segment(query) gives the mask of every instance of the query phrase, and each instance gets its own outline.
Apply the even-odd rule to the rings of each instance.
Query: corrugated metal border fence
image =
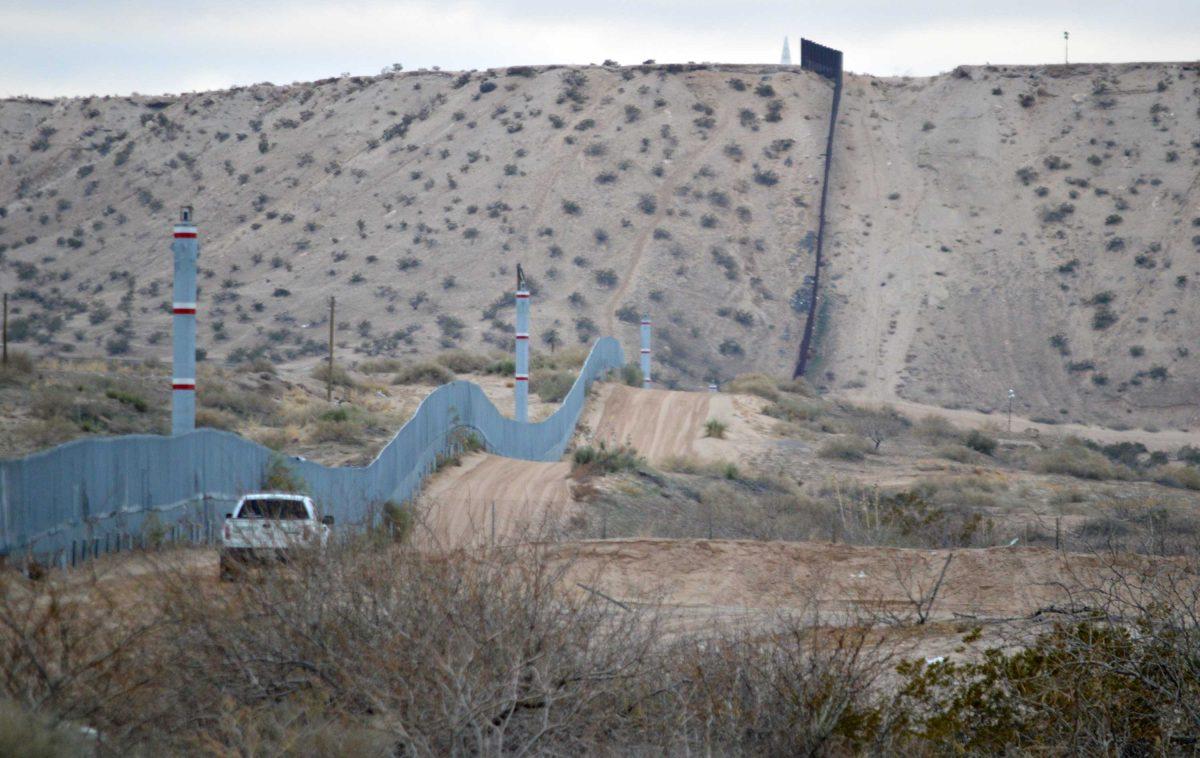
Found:
[[[65,565],[103,553],[161,541],[211,541],[226,511],[241,494],[259,489],[275,452],[229,432],[203,429],[175,437],[144,435],[80,440],[20,459],[0,461],[0,553],[20,560],[27,556],[52,565]],[[573,433],[591,383],[624,363],[623,351],[615,338],[605,337],[593,346],[572,388],[554,414],[538,423],[520,423],[502,415],[476,384],[458,380],[435,389],[368,466],[332,468],[298,458],[286,459],[326,514],[334,515],[340,525],[365,526],[384,501],[405,502],[417,494],[424,478],[433,471],[438,456],[454,447],[455,431],[466,427],[481,437],[490,453],[526,460],[549,461],[560,459]]]
[[[802,377],[805,373],[812,349],[812,340],[818,313],[819,290],[826,222],[826,211],[835,129],[839,111],[843,79],[842,52],[805,39],[801,39],[801,64],[804,69],[809,69],[833,81],[834,86],[829,124],[821,193],[813,279],[809,300],[809,312],[803,334],[793,378]]]

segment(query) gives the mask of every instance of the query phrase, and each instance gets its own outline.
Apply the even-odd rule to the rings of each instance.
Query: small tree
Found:
[[[542,341],[549,345],[552,353],[554,352],[557,346],[561,345],[561,340],[557,329],[552,328],[543,332],[541,336]]]

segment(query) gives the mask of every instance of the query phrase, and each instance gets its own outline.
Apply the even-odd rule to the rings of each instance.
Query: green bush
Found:
[[[1068,475],[1083,479],[1100,480],[1118,479],[1123,480],[1132,478],[1132,473],[1127,467],[1112,463],[1103,455],[1077,443],[1069,443],[1059,448],[1042,452],[1034,461],[1034,469],[1040,473]]]
[[[569,372],[558,371],[536,374],[532,377],[530,383],[530,390],[535,393],[544,401],[550,403],[557,403],[562,401],[570,390],[576,379],[575,375]]]
[[[992,456],[996,449],[997,445],[997,440],[977,430],[972,430],[964,440],[964,444],[969,448],[985,455]]]
[[[1200,470],[1186,465],[1171,465],[1160,467],[1154,470],[1154,481],[1162,485],[1192,490],[1200,490]]]
[[[798,422],[815,420],[823,414],[824,410],[818,401],[805,401],[791,397],[782,397],[777,401],[772,403],[762,410],[764,414],[785,421],[794,423]]]
[[[856,435],[839,436],[827,442],[819,449],[818,456],[825,458],[850,461],[859,461],[864,459],[866,455],[873,450],[873,446],[868,440]]]
[[[705,437],[723,439],[728,426],[719,420],[714,418],[709,418],[705,424]]]
[[[489,366],[493,364],[493,360],[486,356],[462,350],[454,350],[439,354],[435,360],[440,364],[456,374],[482,373],[487,370]]]
[[[389,500],[383,504],[382,509],[383,526],[394,542],[402,543],[407,542],[413,530],[415,521],[411,507],[406,507]]]
[[[332,369],[332,384],[345,387],[353,387],[355,384],[345,369],[335,364]],[[330,367],[327,360],[323,360],[314,366],[310,373],[311,377],[323,383],[329,382],[330,373]]]
[[[396,373],[391,384],[398,385],[424,384],[431,385],[442,385],[454,380],[454,375],[445,367],[439,363],[433,362],[424,362],[408,365]]]
[[[584,446],[576,449],[573,456],[573,470],[577,472],[583,470],[589,473],[599,472],[603,474],[639,470],[645,463],[632,447],[621,445],[609,449],[603,441],[597,446]]]
[[[294,472],[289,463],[281,455],[272,455],[263,476],[262,487],[264,491],[288,493],[306,494],[308,490],[306,482]]]
[[[378,374],[393,373],[403,368],[403,363],[394,359],[378,359],[380,360],[364,361],[357,366],[358,371],[367,374]]]
[[[624,384],[633,387],[641,387],[644,379],[640,367],[632,363],[626,363],[621,370],[621,378]]]
[[[511,358],[504,358],[493,361],[485,369],[485,373],[495,375],[510,376],[515,373],[515,361]]]
[[[142,397],[127,391],[116,389],[110,389],[105,392],[107,397],[134,408],[138,412],[143,413],[147,411],[149,407],[148,402]]]
[[[772,401],[780,400],[780,390],[776,380],[764,374],[758,373],[740,374],[723,386],[723,391],[735,394],[747,394],[756,395]]]

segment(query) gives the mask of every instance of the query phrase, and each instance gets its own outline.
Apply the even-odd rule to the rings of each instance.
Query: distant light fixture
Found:
[[[1064,63],[1069,65],[1069,34],[1068,30],[1063,32],[1064,44]]]

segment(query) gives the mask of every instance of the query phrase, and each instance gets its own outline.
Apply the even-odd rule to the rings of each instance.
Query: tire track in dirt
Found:
[[[418,536],[445,547],[458,547],[482,540],[509,539],[526,531],[536,532],[557,522],[573,504],[568,476],[572,468],[566,461],[544,462],[526,461],[479,453],[464,457],[461,466],[451,468],[434,477],[418,503],[419,524]]]
[[[703,437],[705,421],[710,417],[710,393],[686,392],[614,386],[608,396],[593,435],[594,440],[610,446],[628,444],[652,464],[659,464],[671,458],[696,456],[697,451],[694,444]]]

